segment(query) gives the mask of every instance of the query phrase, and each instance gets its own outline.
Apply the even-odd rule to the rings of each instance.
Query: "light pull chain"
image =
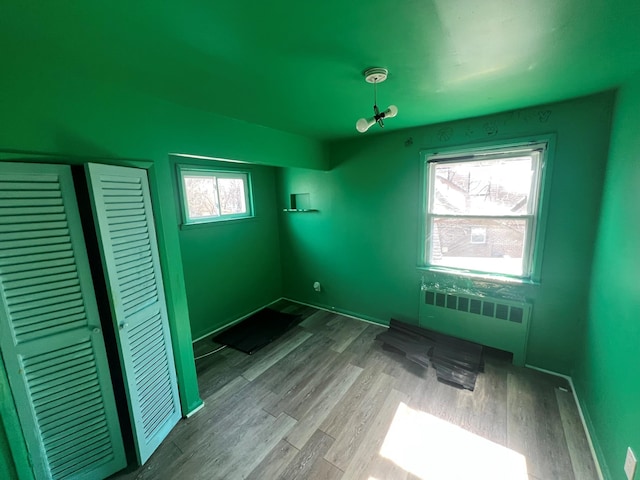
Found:
[[[374,79],[374,115],[375,121],[382,127],[384,127],[384,125],[379,109],[377,105],[377,79]]]
[[[377,106],[377,80],[378,79],[374,80],[374,107]]]

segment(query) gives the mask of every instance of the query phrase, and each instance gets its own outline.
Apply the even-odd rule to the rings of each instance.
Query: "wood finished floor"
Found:
[[[114,476],[119,480],[146,479],[339,479],[352,480],[481,479],[589,480],[598,478],[577,409],[564,379],[510,365],[506,359],[487,355],[485,372],[479,375],[474,393],[438,383],[433,368],[423,369],[386,350],[374,339],[383,327],[284,301],[273,308],[304,315],[304,322],[283,337],[251,356],[227,348],[197,361],[198,380],[205,407],[189,419],[182,419],[144,467]],[[215,346],[208,339],[194,345],[196,356],[212,350]]]

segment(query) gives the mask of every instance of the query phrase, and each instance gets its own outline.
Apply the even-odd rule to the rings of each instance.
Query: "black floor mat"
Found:
[[[303,318],[299,315],[295,315],[266,308],[259,311],[213,338],[214,342],[225,345],[248,354],[252,354],[279,337],[299,323]]]
[[[473,391],[478,373],[484,370],[483,351],[483,346],[478,344],[439,333],[413,325],[409,325],[392,319],[388,330],[380,334],[375,338],[383,342],[383,346],[405,354],[406,358],[424,367],[428,367],[429,360],[435,369],[438,380],[453,386]]]

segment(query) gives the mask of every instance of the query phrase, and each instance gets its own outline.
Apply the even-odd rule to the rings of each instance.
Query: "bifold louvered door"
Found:
[[[144,463],[179,420],[181,415],[170,335],[146,171],[133,168],[93,164],[87,164],[86,169],[96,225],[113,317],[118,331],[119,347],[139,462]]]
[[[0,163],[0,347],[36,477],[60,479],[71,478],[101,479],[125,467],[126,463],[102,334],[70,169],[68,166]]]

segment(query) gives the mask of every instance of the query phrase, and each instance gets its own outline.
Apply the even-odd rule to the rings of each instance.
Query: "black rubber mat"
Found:
[[[213,338],[214,342],[225,345],[250,355],[278,338],[299,323],[303,318],[299,315],[295,315],[266,308],[259,311]]]
[[[430,361],[436,372],[438,380],[453,386],[473,391],[478,373],[484,370],[483,351],[483,346],[476,343],[463,340],[392,319],[388,330],[380,334],[375,338],[383,342],[383,346],[405,354],[406,358],[426,368]]]

